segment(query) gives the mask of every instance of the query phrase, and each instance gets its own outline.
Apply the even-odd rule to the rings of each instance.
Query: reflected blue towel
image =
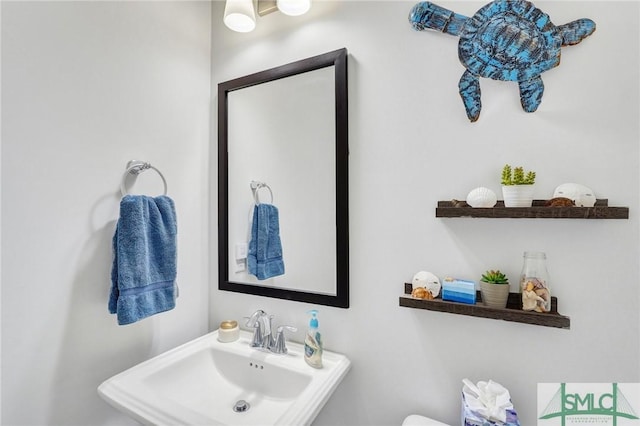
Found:
[[[175,286],[176,274],[176,242],[177,228],[174,201],[167,196],[151,197],[140,195],[127,195],[120,201],[120,215],[113,240],[114,259],[111,276],[112,284],[108,307],[110,313],[117,314],[118,325],[129,324],[158,313],[175,308],[176,290]]]
[[[248,255],[248,268],[250,273],[256,276],[259,280],[263,280],[284,274],[284,265],[282,255],[282,248],[279,231],[279,215],[278,210],[274,205],[268,204],[258,204],[254,208],[252,227]]]

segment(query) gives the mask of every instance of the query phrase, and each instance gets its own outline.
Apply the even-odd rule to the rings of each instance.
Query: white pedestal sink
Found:
[[[304,348],[300,343],[288,342],[288,354],[278,355],[250,348],[251,334],[246,331],[241,331],[239,340],[229,343],[222,343],[217,340],[218,331],[214,331],[131,368],[103,382],[98,388],[99,395],[114,407],[144,424],[160,425],[306,425],[312,422],[349,370],[350,362],[347,356],[324,350],[323,360],[324,368],[315,369],[307,365],[303,358]]]

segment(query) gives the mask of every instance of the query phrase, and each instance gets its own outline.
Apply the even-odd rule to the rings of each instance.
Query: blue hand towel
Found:
[[[127,195],[122,198],[120,205],[120,215],[113,240],[114,259],[111,276],[112,284],[108,306],[110,313],[117,314],[118,325],[129,324],[158,313],[175,308],[176,288],[175,290],[177,249],[176,240],[177,230],[175,208],[173,200],[166,196],[151,197],[140,195]]]
[[[248,264],[249,272],[254,275],[260,280],[263,280],[284,274],[284,265],[282,255],[282,248],[279,231],[279,215],[278,210],[274,205],[261,203],[254,207],[252,227],[248,255]]]

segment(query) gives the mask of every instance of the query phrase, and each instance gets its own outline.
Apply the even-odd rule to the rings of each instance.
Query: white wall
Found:
[[[210,93],[210,3],[203,2],[2,2],[2,425],[93,425],[134,423],[101,401],[95,389],[103,380],[139,362],[207,332],[208,264],[208,177]],[[121,328],[107,310],[111,260],[111,240],[118,215],[120,179],[130,159],[147,160],[160,169],[168,181],[169,195],[175,200],[178,218],[178,279],[181,289],[176,309]],[[155,195],[161,190],[160,178],[150,171],[140,175],[133,192]]]
[[[319,308],[327,347],[348,354],[354,367],[316,421],[316,425],[397,425],[409,413],[425,414],[458,425],[461,378],[496,380],[509,388],[523,425],[536,425],[536,391],[538,382],[640,382],[640,312],[638,214],[639,188],[638,3],[536,1],[558,24],[586,16],[596,20],[598,31],[578,46],[564,48],[561,66],[543,74],[546,89],[540,109],[532,115],[521,111],[516,85],[482,79],[483,112],[475,125],[468,122],[456,87],[463,68],[457,58],[457,39],[443,34],[412,31],[406,19],[414,1],[315,2],[310,13],[298,19],[275,13],[260,19],[253,34],[235,34],[220,24],[224,3],[214,2],[212,45],[213,90],[219,82],[342,47],[349,49],[351,309]],[[559,298],[560,312],[571,317],[570,331],[403,308],[397,304],[404,285],[419,269],[477,280],[484,269],[500,267],[513,279],[519,274],[524,250],[546,251],[553,293]],[[469,190],[480,185],[499,191],[500,169],[508,162],[538,171],[538,198],[549,198],[558,184],[575,181],[591,187],[599,197],[630,208],[630,220],[526,220],[438,219],[433,216],[437,200],[464,198]],[[210,326],[226,318],[239,318],[260,307],[277,316],[276,320],[304,327],[306,304],[217,291],[215,268],[212,273]],[[441,2],[468,16],[486,2]],[[215,214],[211,222],[213,252],[216,240]],[[212,183],[212,203],[215,207],[216,184]]]
[[[211,286],[209,322],[212,328],[223,318],[239,318],[260,307],[277,316],[275,320],[305,326],[307,304],[216,291],[216,214],[208,221],[207,196],[215,213],[215,150],[209,150],[210,59],[214,83],[342,47],[350,49],[351,309],[320,308],[327,347],[348,354],[355,365],[315,424],[392,425],[413,411],[456,424],[461,378],[498,380],[510,389],[524,426],[535,424],[537,382],[640,381],[638,177],[638,4],[633,2],[536,2],[559,23],[587,15],[597,22],[599,30],[582,44],[563,50],[562,66],[543,75],[547,90],[538,113],[522,113],[514,85],[482,80],[484,108],[479,123],[468,124],[456,89],[461,70],[453,36],[412,32],[405,19],[413,2],[315,2],[311,13],[298,19],[276,14],[260,18],[256,32],[236,35],[220,24],[224,2],[186,2],[2,2],[2,424],[125,424],[128,420],[100,400],[94,390],[103,379],[206,331],[208,276]],[[110,240],[118,213],[118,186],[127,161],[134,158],[150,161],[164,173],[178,209],[180,298],[176,310],[121,328],[106,310],[111,258]],[[400,308],[397,300],[404,282],[420,269],[472,278],[488,267],[500,267],[513,277],[519,272],[523,250],[545,250],[561,312],[572,317],[569,331]],[[598,196],[631,208],[629,221],[579,221],[434,219],[435,201],[462,196],[479,184],[497,189],[499,170],[506,161],[538,170],[539,198],[547,196],[559,182],[575,181],[592,187]],[[135,189],[156,192],[158,179],[149,171],[139,178]],[[440,2],[468,15],[483,3]],[[210,142],[216,143],[214,117]]]

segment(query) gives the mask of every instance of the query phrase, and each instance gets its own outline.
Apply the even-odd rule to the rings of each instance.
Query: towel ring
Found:
[[[163,182],[164,188],[164,195],[167,195],[167,184],[166,180],[161,172],[156,168],[150,164],[151,163],[136,160],[132,160],[127,163],[126,170],[122,178],[120,187],[122,196],[127,195],[127,191],[125,183],[126,179],[129,174],[138,175],[144,170],[151,169],[157,172]]]
[[[271,204],[273,204],[274,196],[273,198],[273,193],[271,189],[266,183],[257,181],[251,181],[250,186],[252,190],[254,198],[255,203],[256,205],[260,204],[258,191],[262,188],[267,188],[270,194],[271,198]]]

